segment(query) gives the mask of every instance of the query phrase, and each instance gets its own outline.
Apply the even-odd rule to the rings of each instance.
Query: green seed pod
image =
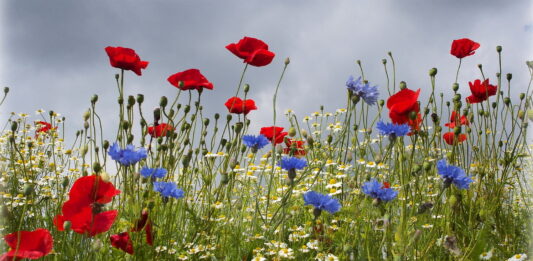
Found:
[[[109,147],[110,146],[109,141],[105,140],[104,139],[103,146],[104,150],[107,150]]]
[[[69,185],[69,178],[65,176],[62,181],[62,187],[65,188]]]
[[[93,171],[96,173],[100,173],[100,172],[102,169],[101,164],[100,166],[99,162],[94,162],[93,165]]]
[[[234,126],[234,130],[236,133],[240,133],[243,127],[243,123],[241,122],[237,122]]]
[[[9,92],[10,88],[8,87],[4,87],[4,89],[3,90],[5,95],[7,95]]]
[[[387,60],[386,59],[382,59],[382,63],[385,64],[387,63]]]
[[[416,119],[418,115],[416,111],[411,111],[409,114],[409,118],[412,120],[415,120]]]
[[[91,100],[90,100],[93,105],[98,101],[98,95],[94,94],[91,98]]]
[[[521,101],[522,100],[525,98],[525,94],[524,93],[520,93],[519,97]]]
[[[461,132],[461,127],[460,126],[456,126],[455,128],[454,126],[454,133],[455,135],[459,135]]]
[[[459,87],[459,84],[458,83],[454,83],[452,86],[452,88],[454,92],[458,91]]]
[[[383,107],[385,103],[385,101],[383,100],[379,100],[378,104],[379,104],[380,107]]]
[[[131,107],[135,105],[135,97],[131,95],[129,95],[128,98],[128,106]]]
[[[84,123],[84,128],[86,131],[89,127],[90,126],[88,122],[86,120]]]
[[[162,96],[160,99],[160,107],[164,107],[162,108],[166,107],[167,103],[168,105],[168,100],[166,96]]]
[[[332,135],[328,135],[327,139],[327,143],[331,144],[333,139]]]
[[[71,226],[71,221],[65,221],[63,224],[63,229],[66,231],[70,230]]]
[[[127,141],[128,144],[132,144],[132,143],[134,139],[134,135],[130,134],[128,134]]]
[[[175,113],[174,109],[170,109],[168,114],[168,118],[173,118],[173,117]]]
[[[506,76],[506,78],[509,82],[512,78],[512,74],[511,73],[507,73]]]
[[[144,95],[142,94],[137,94],[137,102],[138,104],[142,104],[144,101]]]
[[[127,120],[123,120],[122,124],[121,125],[124,130],[128,130],[130,126],[129,122]]]
[[[358,103],[360,101],[360,97],[357,95],[353,95],[351,98],[351,100],[354,105]]]
[[[496,51],[499,53],[501,53],[502,49],[502,46],[498,45],[497,47],[496,45]]]
[[[80,153],[82,157],[84,157],[88,151],[88,147],[87,144],[84,144],[80,150]]]
[[[250,89],[250,85],[249,84],[245,84],[243,89],[244,91],[244,93],[248,93]]]
[[[437,72],[437,68],[431,68],[429,71],[429,75],[432,77],[436,76]]]
[[[232,115],[230,114],[228,114],[226,120],[227,118],[227,122],[230,122],[232,119]]]
[[[153,112],[154,118],[154,122],[158,122],[160,120],[161,114],[160,108],[155,108]]]
[[[184,109],[184,113],[186,114],[190,112],[190,106],[189,105],[185,105]]]
[[[83,113],[82,117],[84,121],[88,121],[90,117],[91,113],[91,110],[89,109]]]
[[[118,97],[117,100],[118,104],[121,105],[124,103],[124,98],[122,97]]]
[[[405,81],[401,81],[399,85],[401,91],[402,90],[404,89],[407,88],[407,85]]]
[[[205,118],[203,121],[204,126],[208,127],[206,126],[208,126],[210,122],[209,118]]]
[[[501,148],[503,146],[503,142],[501,140],[498,142],[498,146]]]
[[[294,127],[291,127],[288,132],[288,134],[290,137],[294,137],[296,135],[296,131]]]
[[[522,120],[526,119],[525,118],[525,111],[521,110],[519,110],[518,113],[518,118]]]
[[[18,123],[16,121],[12,121],[11,127],[11,131],[14,132],[16,132],[18,128]]]

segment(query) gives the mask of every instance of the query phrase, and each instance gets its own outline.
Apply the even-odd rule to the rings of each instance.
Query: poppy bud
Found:
[[[80,150],[80,153],[83,158],[86,154],[88,150],[88,147],[85,143]]]
[[[291,127],[288,132],[288,134],[290,137],[294,137],[296,135],[296,131],[294,127]]]
[[[506,76],[506,78],[509,82],[512,78],[512,74],[511,73],[507,73]]]
[[[89,127],[89,124],[86,120],[84,123],[84,128],[86,131]]]
[[[424,113],[426,115],[428,115],[430,111],[430,109],[429,108],[425,108]]]
[[[314,142],[314,138],[313,140],[312,136],[310,136],[307,138],[307,142],[308,142],[310,148],[313,148]]]
[[[431,116],[433,123],[437,123],[436,124],[439,122],[439,118],[438,114],[434,113],[432,113]]]
[[[479,69],[482,69],[482,64],[479,64],[477,65]]]
[[[184,113],[186,113],[186,114],[190,112],[190,106],[189,105],[185,105],[184,109]]]
[[[361,61],[360,60],[356,60],[356,63],[359,65],[361,65]]]
[[[91,113],[89,108],[88,110],[83,113],[82,117],[84,121],[88,121],[89,117],[90,119],[90,115]]]
[[[232,116],[233,115],[229,114],[227,116],[227,122],[230,122],[232,120]]]
[[[320,111],[323,111],[324,110],[324,106],[322,105],[320,105]]]
[[[240,133],[240,131],[241,131],[243,127],[243,123],[241,122],[237,122],[234,126],[234,130],[236,133]]]
[[[203,121],[204,126],[208,126],[210,122],[209,118],[205,118]]]
[[[162,96],[160,99],[160,106],[164,108],[164,106],[165,108],[168,102],[168,100],[166,96]]]
[[[383,100],[379,100],[379,103],[378,103],[380,107],[384,106],[385,101]]]
[[[3,90],[5,95],[7,95],[8,94],[10,89],[8,88],[10,87],[4,87],[4,89]]]
[[[331,144],[333,139],[332,135],[328,135],[327,140],[328,143]]]
[[[524,93],[520,93],[519,97],[521,101],[522,100],[525,98],[525,94]]]
[[[505,97],[504,100],[503,99],[505,105],[508,106],[509,106],[509,105],[511,101],[512,100],[508,97]]]
[[[448,100],[446,103],[447,108],[448,107],[450,106],[450,102]]]
[[[103,146],[104,150],[107,150],[108,149],[110,144],[109,145],[109,141],[105,140],[104,139]]]
[[[458,91],[459,87],[459,84],[458,83],[454,83],[452,86],[452,88],[454,92]]]
[[[382,59],[382,63],[385,64],[387,63],[387,60],[386,59]]]
[[[437,68],[432,68],[429,70],[429,74],[432,78],[433,77],[437,74]]]
[[[288,57],[284,60],[284,64],[286,65],[290,64],[290,58]]]
[[[127,102],[128,102],[127,106],[130,107],[134,106],[135,102],[135,97],[131,95],[129,95],[128,98]]]
[[[462,106],[462,102],[460,101],[458,101],[454,103],[454,109],[455,111],[459,111],[460,110]]]
[[[461,99],[461,95],[459,94],[455,94],[453,100],[454,102],[462,100]]]
[[[155,108],[153,112],[154,118],[154,122],[158,122],[160,119],[161,111],[160,113],[160,108]]]
[[[219,113],[215,113],[214,116],[215,120],[218,120],[220,118],[220,114]]]
[[[400,90],[402,90],[408,87],[407,86],[407,85],[405,81],[401,81],[399,86],[400,88]]]
[[[93,171],[96,173],[100,173],[100,172],[102,169],[101,164],[100,166],[99,162],[94,162],[93,165]]]
[[[248,93],[250,89],[250,85],[249,84],[245,84],[243,89],[244,91],[244,93]]]
[[[456,126],[455,128],[454,126],[454,133],[455,135],[459,135],[461,132],[461,127],[460,126]]]
[[[115,79],[118,80],[119,80],[120,76],[119,74],[115,74]]]
[[[499,54],[502,50],[502,46],[498,45],[496,48],[496,50]]]
[[[125,130],[129,129],[130,125],[128,121],[127,120],[123,120],[122,124],[121,125],[124,130]]]
[[[12,132],[16,132],[18,128],[18,123],[15,121],[13,121],[11,125],[11,130]]]
[[[144,100],[144,95],[142,94],[137,94],[137,102],[138,104],[142,104]]]
[[[70,231],[71,226],[71,222],[69,221],[65,221],[63,224],[63,229],[68,231],[69,229]]]
[[[123,104],[124,100],[124,98],[122,97],[118,97],[117,100],[118,104],[121,105]]]
[[[174,109],[170,109],[168,114],[168,118],[173,118],[173,117],[175,113]]]
[[[127,138],[127,143],[130,144],[132,143],[134,139],[134,135],[130,134],[129,134]]]
[[[496,102],[492,102],[491,107],[492,105],[493,110],[494,109],[497,107],[497,103]]]

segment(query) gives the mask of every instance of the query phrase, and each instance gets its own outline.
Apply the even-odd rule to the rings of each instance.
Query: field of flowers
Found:
[[[94,95],[83,118],[84,128],[75,132],[75,141],[65,141],[65,133],[73,132],[57,112],[38,110],[36,120],[28,114],[12,113],[0,136],[0,184],[2,252],[1,260],[41,259],[48,260],[439,260],[527,260],[532,246],[531,147],[527,141],[528,121],[533,120],[531,89],[533,62],[527,62],[530,80],[525,93],[510,97],[512,74],[501,72],[502,47],[496,46],[493,62],[499,64],[499,72],[485,72],[481,64],[476,68],[461,68],[461,59],[472,59],[480,44],[466,38],[452,41],[450,54],[458,58],[457,77],[448,81],[451,100],[435,90],[436,67],[429,70],[428,87],[411,89],[408,84],[397,79],[394,57],[390,52],[383,63],[387,86],[375,86],[365,77],[362,63],[357,60],[358,74],[338,83],[339,89],[346,88],[346,103],[331,111],[321,107],[309,116],[296,115],[293,111],[277,112],[276,97],[290,60],[286,59],[273,94],[272,108],[256,108],[251,87],[243,82],[247,69],[269,65],[276,55],[259,39],[246,37],[225,47],[245,63],[234,96],[225,101],[228,112],[205,116],[201,97],[217,91],[214,85],[196,68],[170,75],[167,81],[178,91],[174,98],[161,97],[158,109],[142,111],[144,100],[158,98],[130,95],[127,83],[151,68],[131,48],[105,47],[111,66],[120,69],[115,77],[118,93],[116,109],[117,135],[104,134],[101,115],[112,113],[98,108],[98,96]],[[247,115],[257,110],[272,110],[272,125],[251,131]],[[462,70],[479,71],[479,78],[466,83],[456,82]],[[10,92],[6,86],[0,106]],[[288,124],[282,127],[280,117],[286,117]],[[419,99],[421,92],[428,96],[428,100]],[[462,98],[460,91],[471,94]]]

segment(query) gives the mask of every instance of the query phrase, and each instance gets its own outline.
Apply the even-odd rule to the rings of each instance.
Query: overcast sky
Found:
[[[112,68],[104,50],[105,46],[121,46],[135,49],[142,59],[151,62],[140,78],[130,71],[126,75],[125,95],[146,94],[145,110],[149,110],[158,104],[161,94],[172,98],[177,90],[166,81],[168,75],[191,68],[198,68],[214,85],[214,91],[206,91],[203,97],[207,116],[219,111],[226,112],[224,102],[234,94],[243,66],[242,61],[225,49],[226,45],[247,36],[263,39],[276,54],[274,61],[266,67],[250,67],[244,81],[252,86],[249,96],[256,100],[259,110],[250,113],[253,129],[272,124],[272,96],[286,57],[292,59],[279,93],[278,110],[293,109],[301,118],[314,111],[323,103],[329,112],[345,106],[345,82],[350,74],[360,75],[354,60],[362,60],[367,80],[379,87],[386,100],[386,80],[381,61],[390,50],[396,58],[398,81],[405,80],[411,89],[422,89],[422,101],[430,92],[428,69],[438,67],[437,90],[449,93],[459,60],[449,54],[451,40],[467,37],[482,44],[475,55],[464,59],[459,81],[463,95],[469,93],[468,82],[480,77],[476,64],[483,64],[487,76],[494,81],[497,64],[496,45],[503,45],[503,71],[513,73],[513,93],[525,91],[529,79],[525,60],[532,60],[533,11],[530,0],[502,1],[376,1],[317,1],[313,0],[273,1],[137,1],[99,0],[85,1],[33,0],[15,1],[2,1],[1,15],[0,84],[11,87],[10,96],[0,110],[0,121],[11,111],[34,113],[36,109],[54,110],[66,116],[72,133],[82,126],[81,114],[90,106],[89,99],[94,94],[99,94],[98,111],[105,116],[104,125],[115,127],[117,94],[114,75],[119,69]]]

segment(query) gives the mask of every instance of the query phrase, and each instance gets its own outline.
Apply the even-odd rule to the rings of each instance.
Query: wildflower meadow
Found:
[[[336,108],[317,107],[312,115],[298,115],[292,111],[277,111],[278,90],[285,88],[283,79],[291,63],[289,58],[280,57],[261,39],[245,37],[227,45],[225,50],[234,54],[235,63],[243,62],[242,72],[224,72],[235,75],[237,85],[231,94],[217,92],[217,84],[196,68],[161,76],[176,93],[174,97],[133,94],[127,85],[136,81],[151,67],[150,59],[127,47],[101,46],[110,59],[100,61],[116,68],[116,74],[105,76],[116,85],[117,103],[110,105],[114,110],[103,110],[97,94],[87,98],[87,111],[82,116],[83,129],[73,129],[59,112],[39,110],[36,117],[32,112],[9,114],[0,136],[1,260],[41,259],[46,260],[341,260],[527,260],[532,255],[531,146],[527,139],[528,124],[533,120],[531,89],[533,62],[527,62],[529,82],[513,83],[512,73],[502,72],[502,57],[505,49],[500,46],[487,46],[466,38],[453,40],[448,51],[458,63],[446,65],[457,69],[456,79],[446,79],[448,96],[436,90],[437,67],[429,69],[424,86],[412,86],[399,78],[393,54],[389,52],[382,62],[386,86],[378,86],[365,76],[363,62],[356,61],[356,72],[327,86],[331,91],[346,92],[346,100]],[[271,107],[259,107],[255,102],[253,88],[244,81],[247,71],[269,66],[274,59],[284,59],[273,89]],[[476,59],[477,48],[494,48],[492,62],[499,65],[499,71],[485,71],[482,65],[460,67],[464,59]],[[258,110],[271,111],[270,124],[256,130],[251,128],[248,116]],[[228,110],[210,115],[202,111],[209,106],[201,97],[216,95]],[[102,125],[103,114],[115,116],[116,133],[103,131],[114,127]],[[466,82],[458,82],[458,76],[465,71],[474,72],[479,76]],[[148,101],[160,101],[157,108],[148,111],[142,104]],[[511,96],[513,85],[527,86],[517,97]],[[7,86],[0,104],[10,98]],[[67,133],[75,133],[73,140],[67,140]],[[430,99],[419,99],[423,93]]]

